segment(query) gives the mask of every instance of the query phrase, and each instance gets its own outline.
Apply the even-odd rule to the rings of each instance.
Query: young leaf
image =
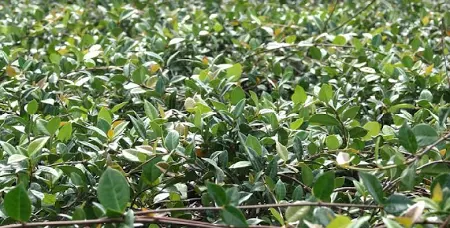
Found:
[[[269,210],[271,213],[280,224],[284,224],[285,223],[283,218],[279,212],[277,210],[273,208],[269,208]]]
[[[227,77],[231,79],[232,81],[236,81],[239,80],[243,71],[242,69],[242,65],[240,63],[236,63],[231,67],[227,69],[226,73]]]
[[[261,156],[262,154],[262,147],[258,139],[252,135],[248,135],[246,141],[246,146],[247,146],[253,149],[257,154]]]
[[[290,223],[295,222],[300,220],[305,216],[306,216],[309,211],[310,207],[308,206],[292,206],[287,208],[285,213],[285,217],[288,223]],[[299,201],[297,202],[301,202],[303,201]]]
[[[32,211],[31,202],[29,198],[26,190],[23,184],[23,182],[12,189],[5,195],[4,199],[3,206],[7,215],[15,220],[22,222],[27,222],[31,216]]]
[[[26,109],[27,113],[31,115],[36,113],[38,109],[38,103],[37,101],[33,99],[33,100],[29,102],[26,106]]]
[[[288,159],[288,151],[286,147],[277,141],[276,144],[276,150],[279,156],[286,162]]]
[[[49,135],[54,135],[59,128],[60,126],[61,121],[60,117],[57,116],[53,118],[47,123],[46,127],[47,131],[51,134]]]
[[[173,130],[169,131],[165,138],[164,143],[165,147],[169,150],[167,151],[172,151],[176,149],[179,143],[179,133],[176,131]]]
[[[37,152],[41,150],[45,145],[49,138],[50,137],[43,137],[35,140],[30,143],[27,150],[28,154],[29,158]]]
[[[58,133],[57,139],[63,142],[64,142],[68,141],[71,137],[72,133],[72,123],[70,122],[66,122],[61,128]]]
[[[100,202],[106,210],[114,213],[115,214],[122,214],[125,210],[126,206],[130,199],[130,189],[127,181],[125,177],[117,170],[108,167],[100,177],[99,184],[97,190],[97,195]]]
[[[293,94],[291,97],[292,102],[293,100],[294,105],[299,104],[301,104],[305,102],[307,98],[307,95],[305,91],[302,86],[297,85]]]
[[[351,224],[351,219],[349,217],[341,215],[337,215],[327,226],[326,228],[338,228],[349,227],[347,226]]]
[[[320,100],[327,103],[328,102],[332,99],[333,95],[333,90],[331,85],[327,84],[323,84],[319,92],[319,100]]]
[[[147,117],[151,120],[153,120],[159,117],[158,112],[158,111],[151,103],[146,100],[144,100],[144,110]]]

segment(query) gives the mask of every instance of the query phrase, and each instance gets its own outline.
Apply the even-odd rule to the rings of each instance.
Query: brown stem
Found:
[[[56,227],[74,225],[82,225],[103,224],[120,223],[124,222],[125,218],[100,218],[102,219],[83,220],[61,221],[54,221],[36,222],[17,224],[13,224],[2,226],[0,228],[10,228],[33,227],[38,227],[43,226]],[[164,217],[136,217],[134,222],[139,223],[162,223],[175,225],[179,225],[191,227],[200,227],[204,228],[217,227],[229,227],[228,225],[218,224],[213,224],[199,221],[182,219],[178,218]],[[275,228],[275,226],[268,226],[261,225],[257,226],[248,226],[250,227]]]
[[[334,13],[337,6],[338,0],[335,0],[334,5],[333,3],[333,8],[329,16],[324,23],[324,27],[322,31],[325,32],[326,32],[329,20],[331,19]]]
[[[302,206],[308,206],[331,207],[349,207],[369,209],[382,209],[384,206],[374,205],[357,204],[339,203],[313,202],[297,202],[295,203],[269,204],[255,205],[248,205],[238,206],[235,208],[242,209],[257,209],[264,208],[279,207]],[[135,212],[136,215],[140,215],[152,213],[174,212],[177,211],[203,211],[210,210],[215,211],[224,209],[221,207],[197,207],[195,208],[170,208],[160,209],[141,211]]]
[[[446,27],[444,18],[443,16],[441,20],[442,32],[441,41],[442,49],[442,53],[444,60],[444,64],[445,72],[447,79],[449,89],[450,87],[450,75],[448,73],[447,59],[447,55],[445,54],[445,50],[446,44],[445,46]]]
[[[341,28],[351,21],[352,20],[354,19],[367,9],[374,3],[377,1],[375,0],[373,0],[363,8],[350,18],[337,27],[331,30],[329,33],[331,33]]]

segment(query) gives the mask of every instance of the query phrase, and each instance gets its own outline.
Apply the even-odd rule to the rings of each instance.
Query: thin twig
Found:
[[[335,0],[334,5],[333,3],[333,8],[329,16],[324,23],[324,26],[322,31],[325,32],[326,32],[327,26],[329,21],[332,17],[334,13],[337,6],[338,0]]]
[[[299,184],[308,191],[310,192],[313,190],[310,187],[300,181],[293,177],[289,176],[285,174],[278,174],[278,176],[287,178],[297,183],[298,184]]]
[[[449,164],[450,166],[450,161],[446,161],[442,160],[440,161],[435,161],[427,163],[417,168],[418,171],[426,167],[437,164]]]
[[[446,220],[438,227],[440,228],[444,228],[448,227],[448,226],[450,222],[450,216],[448,216]]]
[[[256,209],[276,207],[281,207],[302,206],[307,206],[330,207],[349,207],[369,209],[381,209],[384,207],[380,205],[353,204],[343,203],[337,203],[315,202],[298,202],[294,203],[271,204],[251,205],[236,206],[236,208],[241,209]],[[170,208],[160,209],[141,211],[135,212],[136,215],[141,215],[145,214],[169,212],[188,211],[209,211],[207,210],[213,211],[222,210],[222,207],[197,207],[195,208]]]
[[[46,226],[49,227],[56,227],[72,225],[81,225],[104,224],[121,223],[126,220],[123,218],[100,218],[102,219],[83,220],[61,221],[54,221],[36,222],[17,224],[13,224],[2,226],[0,228],[11,228],[34,227]],[[136,223],[162,223],[175,225],[179,225],[191,227],[200,227],[204,228],[217,227],[229,227],[228,225],[220,224],[213,224],[205,222],[177,218],[165,217],[136,217],[134,221]],[[277,228],[274,226],[269,226],[260,225],[256,226],[248,226],[254,228]]]
[[[363,8],[350,18],[337,27],[331,30],[329,33],[331,33],[341,28],[361,14],[363,12],[369,8],[372,4],[376,2],[376,0],[373,0]]]
[[[448,72],[447,59],[447,55],[445,53],[445,49],[446,45],[445,45],[446,27],[444,18],[443,16],[441,20],[442,32],[441,41],[442,49],[442,53],[444,60],[445,73],[447,78],[448,84],[449,90],[450,88],[450,76]]]
[[[385,166],[373,168],[365,168],[352,166],[348,166],[347,168],[355,170],[366,171],[376,171],[387,170],[400,167],[401,166],[409,165],[418,160],[437,145],[443,141],[447,140],[450,136],[450,132],[447,132],[447,133],[432,144],[423,148],[421,152],[419,152],[412,158],[408,160],[401,164],[398,164]]]

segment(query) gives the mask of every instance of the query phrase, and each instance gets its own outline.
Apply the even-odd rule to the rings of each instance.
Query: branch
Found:
[[[443,160],[439,161],[435,161],[427,163],[417,168],[417,170],[420,170],[426,167],[437,164],[449,164],[450,166],[450,161],[446,161]]]
[[[387,170],[400,167],[401,166],[412,164],[414,162],[418,160],[437,145],[443,141],[447,140],[450,136],[450,132],[448,132],[436,141],[430,145],[423,148],[421,152],[419,152],[412,158],[408,160],[401,164],[390,165],[381,167],[371,168],[363,168],[359,167],[349,166],[347,168],[355,170],[366,171],[374,171]]]
[[[351,18],[344,22],[342,24],[335,28],[330,31],[329,33],[331,33],[341,28],[351,21],[352,20],[354,19],[367,9],[374,3],[376,2],[376,0],[372,0],[371,2],[362,9],[356,13]]]
[[[329,21],[332,17],[335,11],[338,1],[339,0],[335,0],[333,8],[329,16],[324,23],[324,27],[322,31],[325,32],[327,29],[328,23]]]
[[[121,223],[125,221],[125,218],[100,218],[102,219],[83,220],[61,221],[32,222],[30,223],[15,224],[0,226],[0,228],[18,228],[29,227],[52,226],[56,227],[74,225],[83,225],[104,224]],[[193,227],[209,228],[212,227],[229,227],[228,225],[220,224],[213,224],[205,222],[177,218],[165,217],[136,217],[134,221],[136,223],[160,223]],[[248,226],[254,228],[277,228],[274,226],[269,226],[260,225],[256,226]]]
[[[303,206],[307,206],[330,207],[350,207],[366,209],[382,209],[384,206],[374,205],[357,204],[339,203],[313,202],[297,202],[295,203],[269,204],[255,205],[250,205],[236,206],[236,208],[241,209],[258,209],[265,208],[280,207]],[[142,215],[154,213],[172,212],[187,211],[215,211],[222,210],[224,207],[198,207],[194,208],[170,208],[150,210],[142,211],[138,211],[134,213],[137,215]]]
[[[450,76],[448,72],[447,59],[447,55],[445,54],[445,50],[446,44],[445,46],[446,27],[444,19],[444,17],[443,16],[441,20],[442,32],[441,41],[442,49],[442,53],[444,60],[444,64],[445,72],[447,79],[449,89],[450,87]]]

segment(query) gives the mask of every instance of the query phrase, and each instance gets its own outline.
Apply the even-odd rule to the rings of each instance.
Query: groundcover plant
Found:
[[[450,2],[446,0],[331,0],[327,1],[217,0],[4,0],[0,5],[0,227],[240,227],[450,227],[450,62]]]

